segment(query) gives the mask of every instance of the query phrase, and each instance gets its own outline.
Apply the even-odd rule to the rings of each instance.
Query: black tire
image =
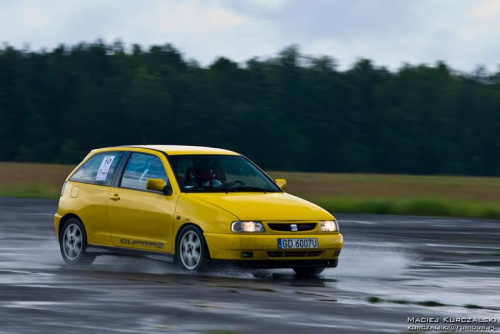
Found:
[[[208,248],[201,229],[196,226],[190,225],[181,230],[176,247],[176,254],[177,262],[182,269],[191,272],[197,272],[201,271],[207,267],[209,262],[209,255]]]
[[[64,223],[59,239],[60,250],[63,258],[66,263],[72,265],[88,265],[93,263],[95,259],[95,256],[84,252],[87,245],[87,237],[85,228],[82,222],[76,218],[71,218]]]
[[[295,271],[296,275],[296,276],[303,277],[315,277],[322,273],[325,269],[324,267],[296,267],[292,269]]]

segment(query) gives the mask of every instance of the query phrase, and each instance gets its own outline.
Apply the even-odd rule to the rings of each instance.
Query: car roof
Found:
[[[109,147],[93,150],[93,152],[102,151],[119,150],[136,149],[140,149],[160,151],[165,153],[169,155],[178,155],[201,154],[205,154],[234,155],[239,155],[238,153],[231,151],[219,148],[208,147],[198,146],[176,145],[125,145],[123,146]]]

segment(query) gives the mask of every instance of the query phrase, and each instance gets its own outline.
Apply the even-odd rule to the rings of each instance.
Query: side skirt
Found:
[[[93,245],[88,244],[86,248],[85,252],[96,256],[105,255],[130,256],[128,257],[143,257],[161,261],[169,262],[173,263],[175,258],[174,254],[168,254],[156,252],[125,248],[116,247],[112,247]]]

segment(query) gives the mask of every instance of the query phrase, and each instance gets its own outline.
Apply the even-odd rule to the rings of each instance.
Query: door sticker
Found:
[[[115,157],[116,156],[105,156],[102,161],[96,176],[95,180],[98,181],[102,181],[106,180],[109,169]]]

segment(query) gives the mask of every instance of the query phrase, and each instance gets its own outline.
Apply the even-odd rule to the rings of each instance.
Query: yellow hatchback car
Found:
[[[55,229],[64,261],[69,264],[91,264],[97,255],[161,256],[180,265],[184,270],[197,271],[217,262],[231,261],[257,268],[292,268],[298,275],[315,275],[330,267],[336,267],[343,242],[336,220],[329,212],[307,201],[283,192],[287,182],[283,179],[273,180],[246,157],[228,150],[204,147],[147,145],[111,147],[91,151],[69,176],[63,186],[55,219]]]

